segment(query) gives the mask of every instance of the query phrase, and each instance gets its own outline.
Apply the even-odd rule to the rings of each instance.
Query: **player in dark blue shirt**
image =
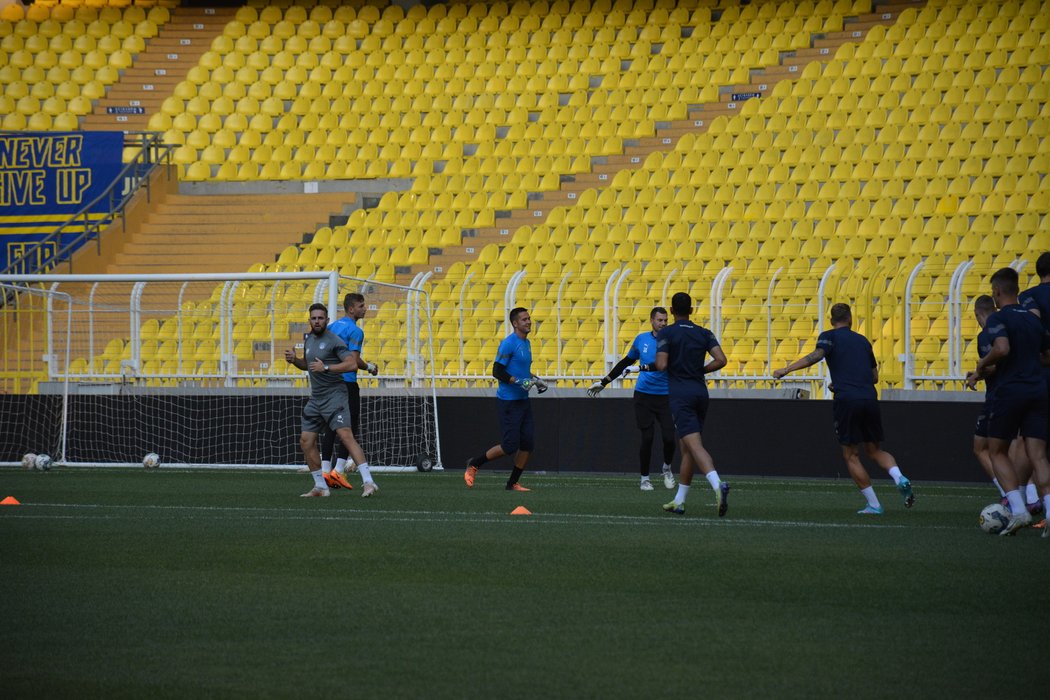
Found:
[[[830,371],[834,396],[833,407],[835,429],[849,473],[865,498],[867,505],[857,513],[865,515],[879,515],[883,509],[874,491],[869,474],[860,460],[860,446],[863,445],[865,453],[891,476],[904,499],[905,507],[910,508],[915,501],[910,481],[902,474],[893,455],[880,448],[880,442],[884,439],[883,430],[875,385],[878,380],[878,370],[870,340],[852,330],[852,313],[848,304],[838,303],[832,306],[830,314],[832,329],[822,332],[818,337],[816,350],[773,373],[775,380],[825,360]]]
[[[1036,273],[1040,281],[1038,285],[1021,292],[1018,298],[1021,307],[1039,317],[1044,329],[1050,334],[1050,252],[1043,252],[1036,261]],[[1043,378],[1047,388],[1048,403],[1050,400],[1050,367],[1043,366]],[[1032,507],[1032,496],[1033,484],[1029,483],[1026,495],[1027,506],[1030,512],[1035,512]],[[1029,463],[1027,473],[1022,468],[1020,477],[1031,476],[1031,467]],[[1050,440],[1050,426],[1048,426],[1048,440]],[[1045,503],[1041,510],[1045,513],[1046,509]]]
[[[987,427],[989,403],[995,388],[995,373],[991,370],[985,379],[985,400],[975,426],[973,442],[973,451],[979,463],[999,491],[1001,497],[1005,497],[1005,493],[1002,489],[995,475],[988,449],[988,436]],[[992,342],[985,329],[988,317],[996,310],[993,299],[987,295],[981,295],[975,300],[974,311],[976,319],[981,329],[976,340],[978,359],[982,358],[991,350]],[[972,382],[967,384],[968,388],[975,389],[976,379]]]
[[[1011,513],[1009,522],[1000,534],[1009,536],[1032,521],[1019,488],[1019,478],[1008,456],[1009,443],[1019,434],[1024,438],[1025,450],[1033,468],[1033,476],[1044,501],[1044,507],[1050,506],[1050,465],[1047,461],[1046,445],[1049,404],[1041,364],[1050,362],[1050,337],[1035,314],[1027,312],[1018,304],[1019,280],[1017,272],[1011,268],[1002,268],[991,276],[992,296],[999,309],[988,318],[986,329],[993,346],[967,377],[968,382],[985,377],[991,366],[995,367],[997,385],[989,408],[988,434],[990,455],[996,475],[1007,497]]]
[[[671,466],[675,451],[675,436],[673,419],[671,415],[668,394],[668,380],[665,372],[655,371],[658,333],[668,324],[667,309],[655,306],[650,313],[651,330],[642,332],[636,337],[627,353],[608,374],[588,388],[588,395],[595,398],[612,381],[630,370],[631,366],[636,364],[640,371],[633,396],[636,424],[642,436],[639,453],[641,482],[639,487],[644,491],[653,491],[650,479],[650,462],[655,431],[654,422],[660,423],[663,446],[663,462],[662,471],[665,488],[672,489],[676,486]]]
[[[528,336],[531,331],[532,321],[529,312],[520,306],[511,310],[509,317],[513,330],[500,344],[493,367],[493,376],[498,380],[497,397],[498,413],[502,434],[501,442],[480,455],[469,460],[464,475],[464,480],[468,488],[473,488],[478,468],[490,461],[506,455],[514,455],[514,466],[506,485],[506,490],[521,491],[531,490],[518,483],[534,446],[534,422],[529,395],[530,390],[534,387],[541,393],[547,390],[547,384],[531,372],[532,354]]]
[[[716,495],[716,504],[719,517],[725,516],[728,508],[729,483],[721,481],[710,455],[703,446],[701,436],[710,398],[704,376],[725,367],[727,359],[712,331],[691,322],[692,300],[688,294],[680,292],[673,295],[671,309],[676,322],[661,330],[657,338],[656,370],[667,372],[670,409],[673,417],[682,455],[678,490],[674,499],[662,507],[665,511],[683,515],[695,465],[703,472]],[[712,358],[710,362],[705,362],[708,354]]]

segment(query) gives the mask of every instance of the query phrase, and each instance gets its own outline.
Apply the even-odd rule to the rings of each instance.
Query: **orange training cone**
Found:
[[[510,512],[511,515],[530,515],[532,514],[528,509],[523,506],[519,506]]]
[[[0,500],[0,505],[20,505],[20,503],[14,496],[8,496]]]

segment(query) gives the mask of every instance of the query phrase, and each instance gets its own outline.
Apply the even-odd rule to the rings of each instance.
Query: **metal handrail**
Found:
[[[25,248],[0,272],[2,276],[17,274],[33,274],[46,271],[63,262],[68,262],[72,273],[72,253],[87,241],[96,240],[101,253],[101,232],[112,224],[124,211],[129,201],[145,182],[149,194],[149,177],[158,164],[171,165],[171,156],[174,146],[162,142],[162,134],[158,132],[126,132],[124,147],[139,148],[139,152],[128,162],[106,190],[44,238]],[[63,233],[68,228],[75,225],[83,218],[83,232],[64,246],[59,247]],[[92,220],[89,215],[93,208],[108,197],[108,212],[102,219]],[[42,260],[39,266],[32,264],[38,253],[48,250],[51,245],[55,246],[55,253]]]

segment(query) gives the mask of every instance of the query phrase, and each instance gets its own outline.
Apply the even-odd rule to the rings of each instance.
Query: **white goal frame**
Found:
[[[38,383],[38,394],[61,396],[61,435],[53,444],[55,463],[70,466],[142,466],[133,460],[80,459],[67,448],[70,403],[81,397],[169,397],[173,402],[195,397],[204,401],[265,399],[295,405],[295,431],[278,437],[294,446],[294,458],[281,459],[277,463],[233,460],[162,460],[165,467],[287,469],[302,466],[298,442],[298,417],[309,390],[305,373],[284,361],[283,348],[302,345],[291,337],[308,330],[308,303],[325,303],[332,323],[342,315],[341,297],[347,292],[364,292],[370,311],[388,314],[383,318],[371,313],[365,322],[366,342],[362,356],[378,361],[380,373],[376,379],[361,371],[363,417],[367,420],[371,404],[383,410],[403,411],[422,426],[406,431],[408,443],[395,449],[365,447],[375,471],[442,470],[439,425],[434,375],[430,297],[425,289],[345,276],[333,270],[324,272],[79,275],[14,275],[0,278],[5,293],[13,289],[47,297],[46,350],[47,379]],[[158,341],[145,337],[144,324],[152,321],[154,330],[166,321],[155,318],[164,313],[143,298],[176,290],[177,297],[168,298],[169,325],[178,327],[178,359],[183,359],[183,309],[194,307],[182,295],[193,284],[198,297],[211,286],[210,321],[219,313],[214,332],[217,361],[191,370],[174,362],[159,368],[143,350]],[[244,320],[244,298],[254,293],[254,321],[268,323],[257,309],[269,309],[272,338],[263,343],[238,338],[239,326]],[[107,338],[96,330],[107,313],[122,319],[126,313],[126,340],[120,357],[101,363]],[[376,336],[390,336],[390,327],[396,328],[397,338],[385,342],[402,354],[396,358],[378,356]],[[71,313],[56,314],[53,303],[63,298]],[[389,416],[375,423],[389,436],[392,422]],[[91,291],[87,296],[66,293],[72,284]],[[294,285],[299,292],[294,300],[278,298]],[[99,300],[98,289],[114,290],[114,298]],[[267,299],[257,293],[272,288]],[[250,368],[245,367],[246,342]],[[367,423],[361,429],[368,437]]]

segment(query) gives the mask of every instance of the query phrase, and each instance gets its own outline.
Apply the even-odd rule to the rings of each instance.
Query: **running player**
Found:
[[[1039,317],[1045,330],[1050,333],[1050,252],[1043,252],[1036,261],[1036,273],[1040,280],[1039,284],[1022,292],[1019,296],[1019,303],[1023,308]],[[1044,366],[1042,372],[1047,388],[1048,401],[1050,401],[1050,367]],[[1047,512],[1047,507],[1044,503],[1040,509],[1032,509],[1031,493],[1026,493],[1026,499],[1030,513]],[[1048,428],[1048,439],[1050,439],[1050,428]],[[1028,484],[1031,491],[1032,484]]]
[[[309,373],[312,394],[303,411],[300,443],[315,486],[301,497],[327,497],[331,493],[323,476],[317,438],[320,431],[327,428],[334,431],[355,461],[364,482],[362,497],[370,497],[379,489],[371,477],[367,458],[355,438],[350,425],[350,414],[347,397],[340,374],[355,367],[357,361],[344,342],[327,328],[329,316],[324,304],[313,304],[309,310],[310,332],[304,335],[304,357],[298,357],[294,348],[285,351],[285,361]]]
[[[988,448],[987,426],[989,407],[996,384],[996,375],[993,367],[988,370],[985,380],[986,398],[975,427],[973,447],[976,458],[1000,493],[1003,505],[1007,505],[1005,494],[996,477]],[[1008,456],[1018,478],[1019,485],[1027,483],[1025,490],[1026,508],[1034,515],[1042,511],[1043,507],[1039,500],[1034,482],[1030,482],[1032,467],[1025,453],[1024,440],[1016,437],[1012,442],[1009,449]],[[982,358],[991,350],[992,342],[985,330],[988,317],[996,311],[994,302],[989,295],[981,295],[975,301],[975,316],[981,328],[977,338],[978,357]],[[978,379],[972,376],[967,383],[968,388],[975,389]]]
[[[541,393],[547,390],[547,384],[533,374],[531,370],[532,357],[531,346],[528,336],[531,331],[532,321],[529,312],[520,306],[511,310],[509,317],[513,332],[500,343],[493,366],[492,375],[498,380],[497,397],[497,409],[502,435],[501,442],[480,455],[469,460],[464,475],[464,480],[468,488],[473,488],[478,469],[489,461],[508,455],[514,455],[514,466],[506,485],[507,490],[525,492],[531,490],[518,483],[534,447],[534,420],[528,392],[534,387]]]
[[[636,337],[624,358],[604,377],[588,389],[588,395],[595,398],[615,378],[620,377],[633,363],[638,363],[640,371],[633,396],[636,423],[642,437],[639,453],[641,482],[639,487],[644,491],[653,491],[650,479],[650,462],[654,437],[654,422],[659,422],[661,430],[663,453],[662,473],[665,487],[672,490],[676,485],[671,466],[675,451],[674,425],[669,406],[667,377],[665,372],[655,371],[656,343],[658,333],[667,325],[668,317],[666,308],[656,306],[650,313],[651,330],[643,332]]]
[[[985,400],[975,426],[973,441],[973,451],[979,463],[999,491],[1001,497],[1005,497],[1005,493],[1002,489],[995,474],[988,448],[988,438],[987,425],[989,405],[995,386],[995,372],[991,369],[985,379]],[[987,319],[995,310],[994,302],[989,295],[981,295],[975,300],[974,309],[976,319],[981,329],[977,337],[978,358],[983,358],[991,349],[992,344],[986,330]],[[968,388],[975,389],[977,379],[973,378],[973,382],[967,382]]]
[[[884,437],[877,395],[878,370],[870,340],[852,330],[852,313],[848,304],[838,303],[832,306],[830,314],[832,329],[824,331],[818,336],[816,350],[773,373],[774,379],[780,379],[792,372],[814,365],[824,359],[827,363],[831,376],[834,395],[833,406],[835,429],[849,473],[866,500],[866,506],[857,512],[863,515],[883,514],[883,508],[872,486],[869,474],[860,460],[860,446],[863,445],[865,453],[889,474],[903,497],[905,508],[911,508],[915,500],[911,483],[901,472],[893,456],[879,447]]]
[[[996,475],[1008,499],[1010,519],[1000,535],[1010,535],[1031,522],[1031,515],[1026,508],[1019,481],[1008,456],[1009,444],[1019,433],[1024,440],[1027,455],[1033,466],[1033,475],[1044,501],[1044,508],[1050,505],[1050,465],[1047,461],[1046,443],[1049,406],[1039,360],[1050,364],[1050,336],[1035,315],[1027,312],[1018,303],[1019,284],[1017,271],[1007,267],[999,270],[991,276],[992,297],[999,309],[989,317],[986,328],[993,346],[967,377],[968,383],[985,377],[994,365],[997,378],[997,386],[989,410],[988,434],[989,450]]]
[[[361,423],[361,403],[359,386],[357,380],[357,370],[364,370],[374,376],[378,374],[378,368],[376,364],[364,361],[360,356],[364,342],[364,333],[358,322],[365,317],[367,312],[364,296],[358,293],[347,293],[344,298],[343,304],[345,315],[328,326],[328,330],[340,337],[345,343],[356,361],[351,370],[341,375],[347,392],[351,418],[351,429],[356,439],[362,442]],[[342,442],[336,443],[334,431],[326,430],[321,440],[321,467],[326,484],[331,488],[353,488],[345,476],[345,470],[348,454]],[[336,457],[333,471],[332,457]]]
[[[671,310],[676,322],[660,330],[657,338],[656,369],[667,374],[670,406],[682,455],[677,493],[673,500],[663,505],[665,512],[683,514],[695,467],[699,467],[715,492],[718,517],[724,516],[728,509],[729,484],[720,480],[711,456],[704,448],[701,437],[710,399],[704,375],[718,370],[726,365],[727,359],[712,331],[691,322],[692,300],[688,293],[678,292],[672,298]],[[705,355],[711,355],[711,361],[705,364]]]

